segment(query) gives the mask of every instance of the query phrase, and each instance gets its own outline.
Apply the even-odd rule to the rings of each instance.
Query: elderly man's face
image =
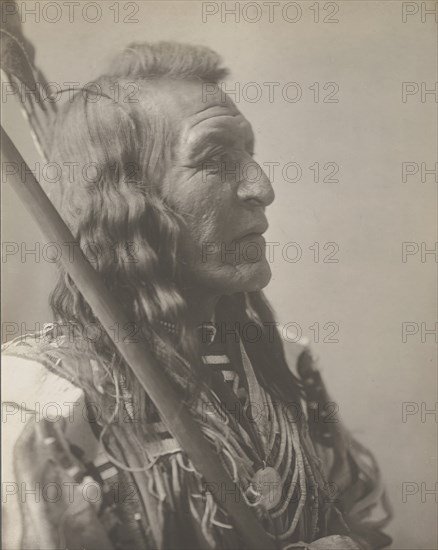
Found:
[[[264,211],[274,198],[274,193],[270,182],[252,156],[254,149],[254,136],[250,125],[229,98],[219,91],[207,95],[205,86],[197,82],[173,81],[160,84],[159,100],[172,123],[178,136],[172,167],[167,172],[163,191],[170,205],[183,216],[186,223],[182,241],[183,270],[187,285],[214,294],[229,294],[237,292],[258,290],[267,285],[271,276],[271,271],[265,255],[265,242],[262,236],[268,226]]]

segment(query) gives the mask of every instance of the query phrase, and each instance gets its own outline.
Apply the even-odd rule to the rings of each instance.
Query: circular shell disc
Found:
[[[256,492],[257,496],[254,501],[268,511],[276,507],[280,503],[282,492],[282,487],[281,478],[278,472],[273,468],[268,466],[257,470],[252,479],[251,485],[253,494]]]

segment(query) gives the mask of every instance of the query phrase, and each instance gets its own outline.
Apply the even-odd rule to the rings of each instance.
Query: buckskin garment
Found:
[[[74,384],[69,374],[69,347],[50,324],[41,333],[22,337],[3,345],[4,448],[11,461],[4,461],[4,547],[34,549],[68,548],[81,550],[214,549],[246,548],[220,504],[229,497],[223,489],[210,486],[195,469],[154,408],[147,418],[149,435],[140,442],[133,427],[142,420],[122,376],[117,376],[107,387],[99,381],[95,385],[103,400],[98,403],[92,401],[85,388]],[[350,435],[339,420],[336,404],[330,401],[320,374],[307,347],[299,343],[283,342],[288,364],[303,385],[304,395],[301,405],[280,403],[258,383],[249,355],[239,337],[225,347],[213,329],[203,343],[202,362],[211,372],[212,387],[209,400],[202,403],[203,416],[198,418],[204,434],[216,448],[218,457],[241,490],[230,497],[243,499],[253,508],[264,528],[282,550],[297,548],[316,550],[366,550],[383,548],[392,542],[381,530],[389,520],[391,514],[377,464],[372,454]],[[104,397],[115,392],[121,405],[109,411]],[[83,355],[80,360],[89,362],[91,376],[97,369],[96,360]]]

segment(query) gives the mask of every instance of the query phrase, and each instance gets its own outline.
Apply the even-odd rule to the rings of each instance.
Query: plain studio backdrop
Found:
[[[267,237],[271,251],[273,277],[266,291],[290,340],[296,331],[309,339],[333,398],[339,402],[339,415],[355,435],[376,453],[396,515],[387,532],[394,537],[393,549],[437,549],[436,492],[437,471],[436,419],[431,412],[436,402],[436,342],[432,332],[436,318],[435,258],[428,252],[436,242],[436,182],[430,173],[421,182],[421,162],[427,170],[433,168],[437,146],[435,98],[428,91],[436,82],[435,25],[432,15],[422,14],[420,2],[311,2],[285,3],[210,3],[178,1],[156,2],[98,2],[102,14],[96,23],[96,3],[82,2],[70,23],[67,7],[60,1],[61,13],[45,2],[27,2],[23,31],[36,48],[36,62],[50,82],[86,84],[102,73],[110,56],[132,41],[172,40],[207,45],[219,52],[232,72],[227,87],[242,112],[252,122],[256,136],[256,160],[267,168],[268,163],[278,163],[272,179],[277,198],[267,211],[271,224]],[[3,257],[3,328],[7,339],[14,330],[29,330],[51,319],[47,302],[57,271],[48,260],[43,237],[7,184],[3,184],[3,242],[18,244],[18,252]],[[7,97],[2,103],[4,124],[31,167],[40,162],[13,97]],[[414,173],[403,181],[403,162]],[[402,96],[403,82],[414,83],[405,88],[411,95]],[[33,8],[38,16],[26,12]]]

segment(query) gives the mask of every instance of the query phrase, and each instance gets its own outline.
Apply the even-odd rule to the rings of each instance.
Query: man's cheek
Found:
[[[202,241],[198,256],[202,264],[207,264],[205,265],[217,264],[220,253],[217,242],[207,240],[203,242]]]

